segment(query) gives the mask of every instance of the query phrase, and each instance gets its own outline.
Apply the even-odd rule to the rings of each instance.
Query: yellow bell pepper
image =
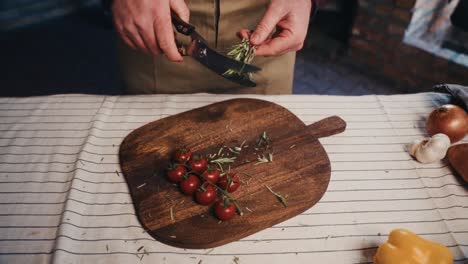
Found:
[[[440,244],[426,240],[407,230],[401,229],[396,229],[391,232],[387,241],[381,245],[380,245],[374,258],[374,264],[446,264],[453,263],[453,257],[448,248]]]

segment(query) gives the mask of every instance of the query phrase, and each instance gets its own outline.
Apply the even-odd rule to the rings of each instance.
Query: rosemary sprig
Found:
[[[249,39],[248,38],[244,38],[241,42],[236,44],[232,46],[231,50],[227,53],[227,56],[235,60],[243,62],[247,64],[251,62],[255,56],[256,47],[252,45],[251,44]],[[226,75],[230,76],[234,75],[238,75],[244,78],[249,79],[251,78],[251,73],[247,73],[243,72],[243,68],[239,71],[238,71],[231,69],[228,70],[222,75]]]
[[[287,207],[286,203],[286,199],[280,194],[273,191],[268,185],[264,185],[278,200],[284,207]]]
[[[257,147],[259,147],[263,145],[268,145],[270,141],[270,140],[266,132],[264,131],[259,137],[257,141]]]
[[[236,157],[223,157],[225,158],[220,158],[213,160],[209,161],[212,163],[221,164],[227,163],[231,163],[235,162]]]
[[[273,162],[273,153],[268,153],[268,156],[262,155],[261,156],[259,155],[257,159],[258,162],[253,165],[257,165],[259,164]]]

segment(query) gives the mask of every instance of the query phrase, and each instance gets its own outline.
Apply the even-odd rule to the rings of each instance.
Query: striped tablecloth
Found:
[[[338,115],[347,121],[348,127],[345,133],[320,140],[330,157],[332,169],[331,181],[327,192],[318,204],[304,213],[285,222],[236,242],[209,250],[186,250],[167,246],[156,241],[143,231],[135,215],[126,184],[120,172],[117,154],[122,139],[133,130],[151,121],[235,96],[196,94],[198,95],[110,96],[68,95],[22,98],[0,98],[0,263],[262,263],[370,263],[377,246],[385,241],[392,228],[407,228],[427,238],[448,245],[458,263],[468,263],[468,188],[459,178],[453,175],[446,162],[424,165],[414,162],[404,150],[405,144],[425,135],[424,122],[427,115],[435,107],[448,101],[445,95],[427,93],[410,95],[349,97],[333,96],[246,96],[272,101],[289,109],[307,124],[331,115]]]

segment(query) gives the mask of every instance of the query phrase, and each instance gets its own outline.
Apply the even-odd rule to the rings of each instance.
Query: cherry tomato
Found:
[[[198,189],[195,196],[196,200],[199,204],[206,205],[208,205],[214,202],[216,198],[216,190],[211,185],[207,184],[203,184],[201,188]]]
[[[236,209],[233,203],[225,204],[225,202],[221,200],[219,201],[217,201],[214,206],[214,211],[217,218],[224,221],[233,218],[236,212]]]
[[[214,184],[215,184],[219,181],[220,177],[220,173],[218,169],[213,167],[208,167],[208,168],[203,174],[203,178],[209,181]]]
[[[240,184],[239,183],[239,179],[237,175],[235,174],[230,173],[221,177],[217,184],[218,184],[219,187],[231,193],[237,190]]]
[[[200,185],[200,181],[198,177],[197,176],[193,174],[189,174],[186,178],[181,181],[179,186],[182,192],[188,195],[190,195],[194,194],[197,189],[198,189]]]
[[[174,165],[169,166],[168,170],[167,175],[169,181],[175,183],[182,181],[183,177],[186,173],[186,171],[185,167],[181,165],[177,165],[173,164]]]
[[[201,156],[197,155],[196,155],[190,160],[189,164],[192,170],[198,173],[203,173],[207,168],[207,162],[205,158]]]
[[[178,163],[184,163],[188,162],[191,158],[192,157],[192,153],[190,149],[186,148],[180,148],[175,151],[173,155],[173,160]]]

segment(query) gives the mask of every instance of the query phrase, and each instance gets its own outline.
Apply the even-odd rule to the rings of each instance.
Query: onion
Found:
[[[440,107],[432,111],[426,123],[426,130],[431,136],[438,133],[442,133],[447,135],[450,139],[452,144],[464,138],[468,131],[468,116],[464,110],[457,106],[448,104]]]

